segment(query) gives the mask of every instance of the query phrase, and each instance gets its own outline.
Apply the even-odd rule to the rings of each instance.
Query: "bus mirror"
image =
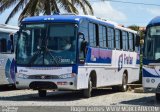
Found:
[[[88,42],[84,40],[81,42],[81,48],[79,49],[83,52],[83,56],[85,59],[86,55],[87,47]]]
[[[135,46],[139,46],[140,44],[140,36],[138,34],[136,37],[136,41]]]
[[[83,33],[82,32],[78,32],[80,33],[78,34],[79,38],[83,39],[84,41],[85,39],[85,37]]]

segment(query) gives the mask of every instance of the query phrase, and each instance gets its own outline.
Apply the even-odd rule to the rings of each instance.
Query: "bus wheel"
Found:
[[[127,83],[128,83],[127,78],[127,74],[125,72],[123,75],[121,88],[119,89],[123,92],[126,92],[128,88]]]
[[[47,91],[45,90],[38,90],[39,97],[46,97]]]
[[[159,101],[160,101],[160,93],[156,93],[156,100]]]
[[[90,78],[89,79],[88,84],[88,88],[83,90],[83,96],[86,98],[90,98],[91,97],[92,89],[92,82]]]

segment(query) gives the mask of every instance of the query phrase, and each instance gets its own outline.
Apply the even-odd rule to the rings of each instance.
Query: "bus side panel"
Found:
[[[128,83],[129,83],[139,80],[139,65],[136,64],[137,60],[137,53],[135,52],[122,51],[118,50],[113,50],[112,63],[112,67],[115,68],[115,72],[116,80],[115,84],[122,84],[122,80],[123,74],[125,71],[126,69],[128,73]]]
[[[107,66],[107,68],[103,65],[104,66],[100,65],[96,65],[95,67],[95,64],[87,64],[87,66],[83,66],[79,67],[79,72],[77,78],[77,89],[83,89],[88,88],[88,81],[90,74],[91,76],[92,71],[95,71],[96,73],[96,87],[99,87],[113,85],[115,82],[115,78],[114,80],[112,76],[113,76],[115,70],[110,67],[108,68]]]
[[[88,88],[88,80],[89,74],[87,72],[87,68],[84,66],[79,66],[78,69],[77,82],[77,89],[80,90],[78,89],[83,89]]]
[[[115,79],[115,81],[113,85],[117,85],[122,84],[122,76],[124,71],[123,64],[124,59],[123,58],[123,51],[117,50],[113,50],[112,53],[113,53],[112,58],[112,67],[113,67],[115,71],[113,75]]]
[[[128,78],[129,76],[128,81],[128,83],[131,83],[139,80],[140,70],[140,64],[136,62],[138,61],[136,60],[139,60],[139,54],[138,54],[135,52],[130,52],[130,55],[133,56],[133,63],[130,67],[129,70],[132,71],[128,73]]]
[[[15,54],[0,54],[0,85],[9,84],[14,84],[15,80],[14,67],[14,57],[13,59],[14,55]]]

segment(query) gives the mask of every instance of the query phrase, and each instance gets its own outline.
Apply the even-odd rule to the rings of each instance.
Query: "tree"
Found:
[[[60,13],[60,9],[62,8],[66,11],[70,13],[74,13],[78,14],[77,6],[80,6],[78,7],[82,8],[84,14],[88,14],[93,15],[93,10],[91,6],[91,5],[88,0],[0,0],[0,13],[2,13],[7,9],[14,6],[13,10],[12,10],[7,19],[5,23],[7,24],[14,15],[21,10],[23,10],[22,11],[19,17],[19,21],[21,21],[24,17],[31,16],[37,16],[41,14],[48,15],[50,15],[54,13]]]
[[[133,30],[137,31],[140,37],[140,49],[141,47],[140,52],[140,73],[139,82],[138,83],[142,84],[142,70],[143,62],[142,64],[143,55],[142,48],[144,41],[144,29],[146,28],[134,25],[129,26],[127,27]],[[142,29],[141,30],[141,28],[142,28]]]
[[[141,27],[134,25],[130,25],[132,26],[128,26],[128,28],[133,29],[131,30],[139,31],[139,28]]]

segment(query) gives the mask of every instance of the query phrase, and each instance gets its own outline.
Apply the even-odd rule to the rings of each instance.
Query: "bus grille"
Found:
[[[57,85],[55,83],[51,82],[46,82],[34,81],[36,82],[31,82],[29,86],[30,88],[35,90],[44,89],[57,89]]]
[[[56,75],[32,75],[27,78],[29,79],[58,79],[60,78]]]

